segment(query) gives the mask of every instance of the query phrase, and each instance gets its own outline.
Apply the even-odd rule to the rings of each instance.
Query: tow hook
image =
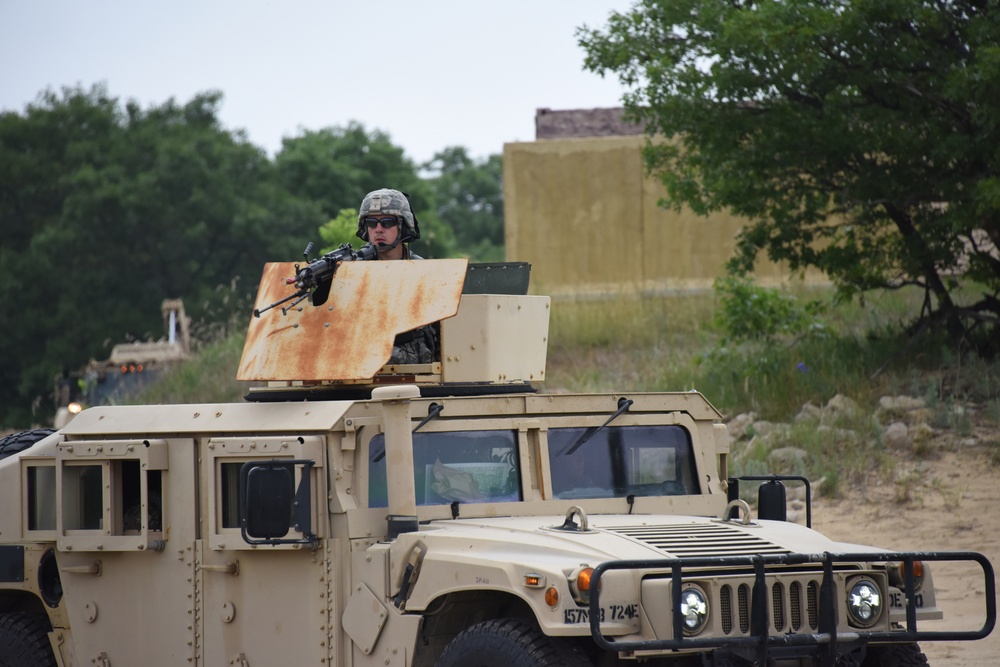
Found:
[[[586,513],[581,507],[573,505],[567,510],[565,520],[563,524],[554,528],[558,530],[578,532],[589,532],[589,521]],[[579,523],[574,520],[574,516],[578,517]]]
[[[751,514],[751,509],[748,503],[741,499],[735,499],[728,503],[723,514],[723,521],[729,521],[730,513],[734,508],[738,508],[743,517],[739,522],[743,525],[752,525]]]

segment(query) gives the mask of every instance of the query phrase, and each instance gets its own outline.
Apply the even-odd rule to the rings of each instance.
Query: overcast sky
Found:
[[[182,104],[201,91],[218,90],[225,94],[219,117],[227,130],[245,129],[250,141],[274,155],[284,138],[357,120],[370,130],[381,129],[414,160],[422,163],[447,146],[465,146],[476,158],[502,152],[503,143],[533,140],[536,108],[566,109],[620,106],[622,90],[618,82],[583,70],[584,53],[573,34],[578,26],[604,27],[610,12],[627,10],[633,0],[178,0],[166,3],[137,0],[0,0],[0,110],[22,112],[44,89],[105,83],[112,97],[137,100],[144,108],[173,98]]]

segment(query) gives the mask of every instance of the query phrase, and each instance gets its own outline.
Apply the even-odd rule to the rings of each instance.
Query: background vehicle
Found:
[[[114,345],[108,359],[101,361],[93,360],[80,370],[72,372],[66,371],[55,378],[54,398],[56,405],[55,428],[61,428],[85,407],[114,404],[152,382],[166,369],[190,358],[190,323],[181,299],[164,299],[161,304],[164,322],[165,337],[156,341],[139,341]]]
[[[893,552],[831,541],[807,527],[785,521],[780,480],[769,480],[755,518],[728,475],[729,436],[715,408],[699,393],[545,394],[534,391],[544,377],[549,298],[518,293],[466,274],[525,270],[498,266],[469,269],[464,260],[343,262],[326,296],[251,320],[239,378],[259,383],[242,404],[95,407],[84,411],[65,428],[0,461],[0,499],[18,510],[0,518],[0,658],[13,665],[273,665],[280,664],[421,666],[516,665],[607,667],[614,665],[918,665],[924,662],[917,641],[981,639],[995,626],[995,583],[992,565],[980,554]],[[930,622],[941,617],[930,568],[941,560],[966,564],[985,593],[983,627],[936,633]],[[440,320],[441,362],[385,367],[396,334]],[[288,263],[265,268],[257,309],[287,297]]]

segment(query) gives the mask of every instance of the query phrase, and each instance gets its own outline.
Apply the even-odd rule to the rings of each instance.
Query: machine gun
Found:
[[[334,275],[340,263],[344,261],[353,261],[372,260],[377,258],[377,251],[374,245],[368,244],[355,251],[349,243],[343,243],[337,249],[309,262],[309,255],[315,246],[311,241],[305,248],[303,255],[308,264],[303,267],[295,263],[295,276],[285,279],[286,284],[295,286],[297,291],[289,296],[261,309],[254,309],[253,315],[258,318],[265,312],[291,300],[291,305],[281,308],[283,314],[306,298],[312,296],[313,305],[323,303],[328,296]]]

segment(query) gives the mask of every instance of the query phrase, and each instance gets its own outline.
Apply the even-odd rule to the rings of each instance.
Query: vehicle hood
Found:
[[[836,552],[882,551],[871,547],[833,541],[817,532],[795,523],[776,521],[755,521],[749,524],[694,516],[593,515],[588,518],[588,531],[559,530],[565,520],[563,516],[468,519],[432,522],[419,533],[431,542],[454,542],[472,545],[481,553],[492,551],[505,557],[529,549],[534,553],[540,550],[572,554],[575,559],[583,555],[598,560],[639,559]]]
[[[529,576],[565,584],[581,566],[595,567],[606,561],[783,554],[855,553],[881,550],[833,541],[812,530],[790,522],[758,521],[747,524],[694,516],[610,515],[589,516],[587,531],[559,530],[566,518],[562,516],[479,518],[431,521],[416,531],[398,536],[392,545],[393,578],[399,581],[407,561],[421,570],[409,604],[411,609],[425,609],[434,598],[448,592],[494,590],[519,592],[528,600],[541,591],[526,591],[522,582]]]

